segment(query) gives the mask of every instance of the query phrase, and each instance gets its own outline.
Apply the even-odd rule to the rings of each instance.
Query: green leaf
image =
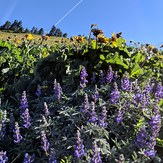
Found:
[[[139,65],[139,64],[136,63],[133,68],[131,72],[131,77],[138,76],[138,75],[142,75],[144,73],[143,70]]]
[[[100,57],[101,60],[105,60],[105,56],[101,54]]]

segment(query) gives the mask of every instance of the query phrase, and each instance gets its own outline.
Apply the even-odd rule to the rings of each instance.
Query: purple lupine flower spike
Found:
[[[106,120],[107,122],[107,111],[105,105],[102,109],[102,111],[98,119],[98,123],[100,127],[107,127],[108,122],[107,124]]]
[[[121,87],[123,91],[129,91],[130,89],[130,83],[128,75],[127,71],[126,73],[125,71],[125,75],[121,81]]]
[[[117,124],[121,123],[123,120],[123,114],[121,108],[117,110],[119,111],[117,112],[115,120],[116,120]]]
[[[62,93],[62,89],[59,83],[56,83],[55,90],[55,96],[58,101],[60,101]]]
[[[14,143],[18,144],[19,143],[21,142],[22,138],[22,136],[21,136],[18,122],[15,122],[15,127],[13,131]]]
[[[97,145],[96,140],[94,140],[93,145],[92,152],[93,150],[93,156],[90,161],[90,163],[102,163],[101,156],[100,157],[100,152]]]
[[[23,163],[30,163],[34,162],[34,159],[35,155],[34,154],[32,155],[27,154],[29,153],[25,153]]]
[[[118,72],[116,70],[113,75],[113,81],[116,82],[117,82],[118,76]]]
[[[118,89],[117,83],[115,81],[114,83],[114,89],[111,94],[110,97],[110,102],[113,104],[117,104],[120,97],[120,93]]]
[[[134,103],[136,106],[142,101],[143,97],[143,95],[141,91],[139,86],[136,86],[134,98]]]
[[[6,127],[7,121],[6,123],[7,117],[7,113],[6,109],[3,113],[3,117],[1,123],[1,124],[0,128],[1,126],[0,131],[0,139],[3,139],[6,133]]]
[[[0,151],[0,163],[6,163],[8,160],[8,158],[6,154],[6,151],[2,152],[4,151]]]
[[[92,96],[93,101],[96,103],[99,99],[99,94],[98,89],[96,84],[95,87],[95,92]]]
[[[38,97],[40,97],[41,93],[41,87],[38,83],[37,90],[35,93],[37,96]]]
[[[22,112],[22,116],[21,116],[23,121],[23,125],[25,128],[29,128],[31,125],[31,118],[29,114],[29,110],[27,107],[24,112],[23,114]]]
[[[93,102],[91,102],[90,113],[90,115],[89,122],[92,123],[96,122],[97,118],[97,116],[95,110],[95,103]]]
[[[79,158],[79,159],[85,155],[84,145],[83,144],[83,139],[82,141],[81,136],[79,130],[77,132],[77,139],[75,149],[74,155],[78,158]]]
[[[100,70],[99,73],[99,81],[101,85],[105,84],[105,79],[103,70]]]
[[[88,80],[86,78],[88,75],[85,67],[83,66],[80,72],[80,86],[81,88],[85,88],[86,87],[86,83],[88,83]]]
[[[20,109],[21,109],[20,113],[22,113],[26,110],[25,109],[29,107],[28,102],[26,95],[26,91],[23,91],[22,96],[20,100]]]
[[[84,103],[82,109],[81,110],[84,114],[88,112],[89,106],[89,104],[88,95],[85,93]]]
[[[44,110],[44,115],[47,116],[50,114],[48,107],[46,102],[44,102],[44,108],[43,112]]]
[[[54,148],[50,148],[50,152],[49,159],[48,163],[57,163],[56,156],[56,154]]]
[[[43,131],[45,130],[41,131],[41,147],[46,154],[48,153],[50,143],[48,142],[45,131]]]
[[[158,101],[162,98],[163,98],[163,87],[161,82],[159,82],[156,87],[156,89],[155,96]]]
[[[109,66],[109,68],[107,72],[106,79],[106,83],[108,83],[108,84],[112,82],[113,78],[113,73],[114,73],[111,66]]]

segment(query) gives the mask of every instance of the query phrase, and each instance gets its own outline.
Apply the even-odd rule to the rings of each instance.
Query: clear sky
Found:
[[[90,26],[93,23],[98,24],[98,28],[102,29],[105,35],[109,37],[111,36],[112,32],[123,32],[123,37],[128,41],[132,40],[136,42],[145,43],[150,43],[157,46],[163,42],[163,0],[0,0],[0,26],[7,20],[12,22],[16,19],[18,20],[22,20],[24,29],[25,27],[30,29],[34,26],[39,28],[43,27],[45,31],[49,32],[51,26],[57,24],[57,27],[61,29],[64,33],[68,33],[68,37],[76,35],[83,34],[87,36],[89,32]]]

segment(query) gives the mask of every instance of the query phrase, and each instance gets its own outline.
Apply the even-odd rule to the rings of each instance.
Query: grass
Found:
[[[21,43],[23,39],[24,39],[27,34],[28,33],[20,33],[6,32],[0,31],[0,40],[4,40],[5,41],[9,40],[14,43],[14,42],[19,41]],[[45,41],[43,41],[43,44],[53,45],[57,43],[70,43],[70,40],[67,38],[61,37],[49,36],[49,38]],[[37,43],[40,43],[42,41],[42,37],[43,36],[39,35],[32,34],[34,38],[33,40]]]

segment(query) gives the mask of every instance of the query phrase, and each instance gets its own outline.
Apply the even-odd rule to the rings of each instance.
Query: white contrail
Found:
[[[56,26],[67,16],[81,3],[85,0],[81,0],[67,12],[55,25]]]

